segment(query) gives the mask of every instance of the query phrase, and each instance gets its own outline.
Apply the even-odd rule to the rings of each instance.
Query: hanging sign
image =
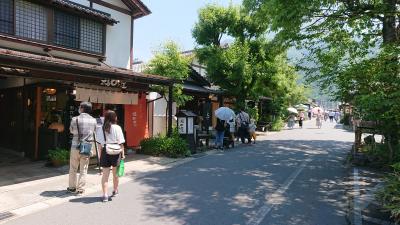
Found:
[[[104,79],[103,81],[102,79],[100,84],[101,86],[112,87],[119,87],[125,89],[127,88],[127,86],[126,82],[120,81],[121,80],[108,79]]]

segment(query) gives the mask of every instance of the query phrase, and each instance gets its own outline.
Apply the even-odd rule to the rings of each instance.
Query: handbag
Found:
[[[121,148],[120,144],[116,143],[108,143],[107,145],[107,141],[104,128],[103,126],[103,134],[105,143],[104,145],[104,149],[105,149],[107,154],[112,155],[116,155],[121,154],[122,150],[122,146]]]
[[[81,135],[79,127],[79,122],[77,117],[76,119],[78,134],[79,143],[78,148],[80,154],[83,155],[87,156],[91,156],[92,150],[92,143],[88,142],[87,140],[83,140],[81,139]]]

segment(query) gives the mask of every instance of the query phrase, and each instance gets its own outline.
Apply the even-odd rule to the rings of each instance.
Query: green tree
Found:
[[[297,74],[294,69],[285,71],[286,72],[290,71],[290,76],[285,77],[284,73],[280,67],[284,64],[289,68],[285,59],[286,54],[285,49],[268,40],[261,34],[265,29],[262,24],[253,19],[245,12],[238,7],[231,6],[225,7],[214,5],[208,5],[200,10],[199,15],[199,20],[195,25],[193,31],[193,36],[199,45],[196,52],[200,62],[206,66],[208,76],[213,83],[219,86],[230,96],[234,97],[238,107],[245,105],[245,100],[253,100],[257,101],[261,96],[275,96],[277,102],[281,102],[280,107],[284,108],[283,104],[289,104],[288,101],[280,101],[279,98],[281,98],[289,93],[302,95],[302,92],[295,92],[295,90],[299,90],[296,85]],[[228,45],[222,45],[221,41],[224,37],[233,39],[232,43]],[[279,92],[283,95],[276,95],[277,89],[282,87],[288,92]],[[292,85],[294,88],[287,88]]]
[[[396,0],[381,0],[377,1],[361,0],[342,0],[338,1],[328,0],[298,0],[294,1],[278,0],[244,0],[244,4],[249,13],[267,26],[267,31],[275,32],[275,41],[285,46],[295,46],[307,49],[309,54],[304,61],[299,64],[305,72],[309,81],[315,81],[324,89],[334,93],[334,97],[340,100],[351,103],[355,106],[359,116],[366,120],[375,120],[381,122],[389,148],[392,149],[399,141],[400,119],[398,86],[400,86],[399,73],[400,9],[400,2]]]
[[[156,74],[168,77],[176,80],[178,82],[174,85],[173,92],[173,98],[178,106],[185,104],[185,102],[191,99],[191,96],[183,95],[183,83],[187,78],[190,71],[189,67],[191,60],[189,57],[182,55],[179,47],[176,43],[171,41],[167,41],[159,50],[155,52],[154,56],[146,67],[145,72],[151,74]],[[168,87],[156,86],[152,88],[158,92],[165,96],[168,91]]]

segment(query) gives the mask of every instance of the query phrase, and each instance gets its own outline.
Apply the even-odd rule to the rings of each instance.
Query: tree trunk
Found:
[[[383,26],[382,30],[383,36],[383,43],[387,44],[394,43],[398,41],[398,37],[396,25],[396,16],[395,12],[397,11],[396,4],[397,0],[384,0],[384,11]]]
[[[391,139],[389,135],[388,141],[389,155],[389,164],[391,164],[393,160],[394,151],[393,150],[392,140]]]

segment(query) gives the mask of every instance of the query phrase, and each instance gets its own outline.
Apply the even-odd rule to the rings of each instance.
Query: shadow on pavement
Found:
[[[98,203],[102,201],[102,198],[100,197],[80,197],[82,198],[77,198],[69,200],[69,202],[76,203],[80,203],[89,204]],[[109,201],[113,200],[110,197]]]
[[[59,190],[57,191],[45,191],[40,194],[41,196],[48,197],[56,197],[65,198],[71,195],[72,194],[68,194],[66,190]]]
[[[163,218],[172,218],[185,224],[244,224],[256,215],[257,211],[268,201],[275,205],[269,214],[267,221],[271,224],[284,224],[288,225],[307,224],[341,224],[345,219],[346,212],[344,168],[347,153],[350,149],[352,143],[329,140],[319,141],[293,140],[260,141],[255,145],[239,148],[224,153],[220,153],[173,168],[137,179],[136,181],[149,187],[150,191],[142,194],[148,216]],[[272,193],[279,189],[296,170],[308,158],[313,158],[311,162],[307,164],[301,174],[291,186],[292,191],[270,198]]]

